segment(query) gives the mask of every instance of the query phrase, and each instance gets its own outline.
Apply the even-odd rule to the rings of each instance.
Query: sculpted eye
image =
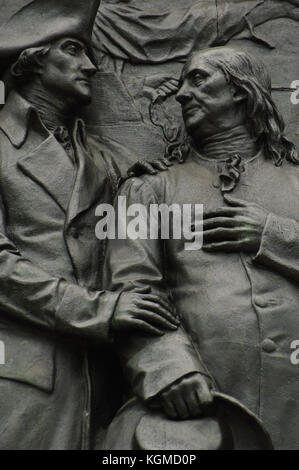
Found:
[[[66,51],[71,55],[75,55],[73,56],[77,55],[78,51],[78,48],[74,45],[69,45],[66,49]]]
[[[203,75],[201,73],[197,72],[196,72],[193,77],[193,81],[195,85],[196,86],[200,86],[202,82],[204,79]]]

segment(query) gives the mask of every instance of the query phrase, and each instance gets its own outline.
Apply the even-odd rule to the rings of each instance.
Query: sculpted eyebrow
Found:
[[[198,73],[204,78],[208,77],[210,74],[205,70],[201,68],[196,68],[194,69],[193,69],[187,73],[183,69],[183,72],[179,80],[178,88],[181,88],[185,79],[194,78],[194,76]]]
[[[196,68],[192,70],[188,73],[188,77],[192,78],[193,77],[197,74],[199,74],[204,78],[208,77],[209,75],[209,73],[205,70],[201,68]]]
[[[86,48],[85,45],[78,41],[70,39],[71,40],[68,40],[64,43],[62,47],[65,48],[69,46],[69,45],[73,45],[77,47],[77,48],[81,50],[85,50],[86,52]]]

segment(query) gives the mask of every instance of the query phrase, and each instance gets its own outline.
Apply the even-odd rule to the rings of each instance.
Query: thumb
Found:
[[[235,197],[229,196],[231,195],[224,194],[223,199],[224,197],[225,202],[226,202],[230,205],[235,207],[238,206],[245,207],[247,204],[247,202],[243,200],[239,199]]]
[[[135,293],[146,294],[151,292],[151,288],[148,286],[144,286],[142,287],[138,287],[134,289],[134,291]]]

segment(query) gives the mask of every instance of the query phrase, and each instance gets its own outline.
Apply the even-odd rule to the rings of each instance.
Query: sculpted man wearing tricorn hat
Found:
[[[76,118],[79,107],[91,101],[91,78],[96,71],[90,45],[93,22],[99,6],[99,0],[37,0],[19,10],[0,31],[0,60],[2,76],[9,91],[6,103],[0,113],[1,200],[0,245],[0,338],[5,344],[6,364],[0,367],[0,449],[83,449],[91,447],[91,434],[97,434],[109,421],[117,404],[113,405],[113,389],[108,388],[110,347],[112,333],[137,328],[157,334],[177,328],[177,321],[171,317],[167,303],[142,288],[137,294],[100,291],[103,248],[95,236],[95,207],[102,202],[111,202],[118,184],[119,175],[109,156],[96,139],[86,135],[84,122]],[[93,366],[92,355],[96,356],[96,367]],[[114,373],[110,363],[110,376]]]
[[[119,196],[127,197],[127,204],[179,206],[186,204],[203,204],[203,224],[194,223],[194,230],[203,235],[203,247],[194,251],[186,250],[184,237],[175,236],[170,223],[170,237],[163,238],[161,218],[157,220],[159,237],[151,237],[150,226],[148,235],[124,240],[109,240],[107,253],[106,286],[120,292],[149,286],[153,294],[171,294],[182,325],[178,330],[157,338],[139,334],[128,335],[119,344],[126,377],[135,397],[123,406],[112,423],[104,445],[104,449],[265,449],[271,447],[264,425],[276,449],[299,449],[298,367],[291,362],[291,344],[299,338],[299,222],[298,216],[299,174],[299,160],[295,145],[285,136],[283,119],[272,98],[270,76],[264,64],[247,53],[223,47],[191,53],[183,69],[176,98],[181,105],[187,135],[186,142],[172,150],[172,156],[180,161],[167,172],[130,179],[120,188]],[[184,234],[184,217],[179,221]]]

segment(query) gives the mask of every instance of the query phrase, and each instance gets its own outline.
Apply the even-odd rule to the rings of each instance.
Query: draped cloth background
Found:
[[[203,49],[213,45],[217,39],[225,43],[231,36],[231,27],[239,20],[243,18],[259,4],[264,3],[260,0],[254,0],[233,2],[237,8],[232,16],[229,3],[211,0],[196,0],[178,1],[163,0],[158,2],[153,0],[147,2],[130,0],[126,2],[103,2],[96,23],[94,33],[95,37],[94,44],[98,50],[120,59],[127,60],[137,63],[146,63],[161,64],[169,61],[185,59],[195,44]]]

